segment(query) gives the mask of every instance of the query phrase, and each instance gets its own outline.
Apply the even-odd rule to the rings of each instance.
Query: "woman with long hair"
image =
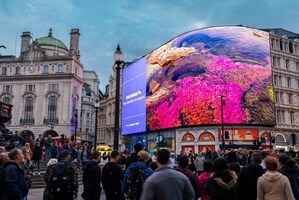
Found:
[[[237,176],[235,172],[229,169],[227,161],[223,158],[219,157],[214,160],[214,162],[212,168],[212,172],[213,172],[210,177],[206,183],[205,191],[208,196],[209,196],[209,200],[236,200],[237,198]]]

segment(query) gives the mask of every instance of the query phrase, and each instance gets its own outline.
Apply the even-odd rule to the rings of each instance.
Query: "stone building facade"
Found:
[[[299,84],[299,34],[297,34],[280,28],[278,29],[267,29],[270,33],[271,54],[272,58],[273,80],[275,96],[276,122],[278,124],[276,125],[273,134],[276,138],[276,146],[280,147],[281,146],[285,147],[288,146],[299,146]]]
[[[81,120],[80,125],[81,123],[80,132],[83,140],[91,142],[93,142],[95,131],[95,100],[99,98],[99,80],[97,74],[93,71],[89,70],[85,70],[83,71],[83,75],[84,83],[82,89],[81,111]]]
[[[0,100],[9,103],[13,105],[12,118],[10,122],[5,125],[13,132],[17,131],[26,136],[31,136],[35,138],[40,134],[45,136],[49,134],[56,136],[63,134],[68,135],[75,132],[75,112],[80,113],[81,107],[82,86],[84,82],[83,77],[83,65],[80,61],[79,46],[79,29],[72,29],[70,35],[70,48],[68,49],[65,44],[58,39],[52,36],[52,30],[50,29],[48,36],[39,38],[32,40],[30,32],[23,32],[21,39],[21,51],[19,57],[13,56],[0,56]],[[80,115],[78,114],[77,131],[80,131]]]

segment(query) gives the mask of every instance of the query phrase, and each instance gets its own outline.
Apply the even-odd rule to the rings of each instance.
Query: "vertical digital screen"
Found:
[[[133,133],[144,132],[146,131],[146,72],[146,58],[144,57],[123,70],[123,81],[122,104],[122,134],[124,135]]]

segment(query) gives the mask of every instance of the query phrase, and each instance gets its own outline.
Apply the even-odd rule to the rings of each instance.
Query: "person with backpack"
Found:
[[[61,153],[60,157],[61,161],[53,167],[47,187],[50,192],[52,199],[72,200],[77,197],[78,188],[77,171],[75,164],[71,161],[70,160],[70,152],[66,150]]]
[[[102,170],[102,185],[106,195],[106,200],[125,200],[124,195],[122,191],[122,188],[123,172],[121,168],[117,163],[119,159],[120,155],[118,151],[114,150],[111,154],[111,161],[106,164],[105,165]]]
[[[150,159],[150,157],[149,153],[144,150],[142,150],[138,152],[137,157],[137,162],[132,163],[128,168],[125,173],[123,181],[123,191],[126,195],[128,200],[139,200],[141,195],[143,183],[148,177],[152,175],[153,171],[152,169],[148,167],[145,163]]]
[[[45,173],[44,178],[46,185],[46,186],[43,193],[43,200],[53,200],[51,196],[50,192],[47,187],[48,184],[50,179],[51,173],[53,168],[58,162],[58,160],[56,159],[50,159],[47,164],[47,168]]]
[[[98,151],[94,151],[91,156],[91,160],[87,162],[83,170],[83,185],[84,189],[82,195],[83,199],[90,200],[99,200],[101,195],[101,189],[102,191],[101,184],[101,169],[99,165],[98,165],[101,158],[100,154]]]
[[[27,195],[29,190],[29,187],[24,177],[24,172],[20,165],[23,162],[24,158],[23,152],[19,149],[15,148],[9,154],[9,159],[11,160],[6,161],[3,165],[3,170],[1,173],[1,180],[0,195],[0,199],[3,200],[20,200],[24,199]]]

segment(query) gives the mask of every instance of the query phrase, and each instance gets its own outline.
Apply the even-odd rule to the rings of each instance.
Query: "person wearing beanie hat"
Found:
[[[47,164],[47,168],[45,173],[44,178],[46,185],[46,186],[43,193],[43,200],[49,200],[53,199],[51,197],[50,191],[48,189],[48,185],[51,173],[54,165],[55,165],[59,162],[58,161],[57,159],[50,159]]]
[[[50,159],[47,164],[47,167],[49,167],[58,163],[58,160],[56,159]]]

